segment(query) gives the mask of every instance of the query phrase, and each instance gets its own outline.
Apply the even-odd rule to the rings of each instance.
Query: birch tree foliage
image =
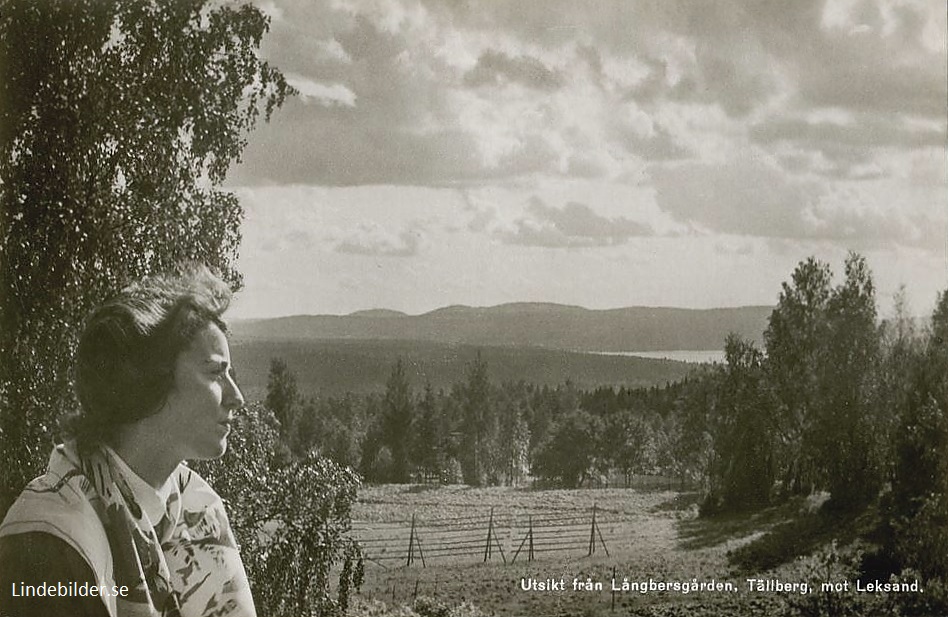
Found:
[[[0,441],[6,465],[0,488],[0,511],[44,462],[60,416],[77,408],[70,384],[71,359],[83,318],[91,308],[135,278],[172,267],[184,259],[200,260],[218,269],[234,287],[242,281],[235,267],[242,210],[235,196],[220,188],[230,165],[239,158],[251,128],[274,111],[292,91],[279,71],[259,58],[257,51],[268,26],[267,18],[253,6],[222,5],[201,0],[0,0],[0,359]]]

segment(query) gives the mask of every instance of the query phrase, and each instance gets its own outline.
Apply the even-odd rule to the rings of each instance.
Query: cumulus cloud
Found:
[[[817,118],[786,117],[763,122],[750,128],[749,137],[753,142],[770,149],[784,161],[785,167],[796,172],[812,172],[832,178],[875,178],[883,174],[879,161],[891,150],[910,151],[943,146],[948,138],[944,121],[924,121],[897,115],[882,116],[865,114],[847,114],[846,118],[823,119],[816,113]]]
[[[802,212],[814,203],[822,191],[814,182],[797,180],[787,175],[774,165],[749,152],[721,164],[689,163],[671,166],[656,166],[649,172],[656,187],[656,199],[661,207],[682,222],[688,222],[700,229],[733,234],[779,237],[799,237],[805,234]]]
[[[324,197],[323,191],[317,188],[305,190],[300,187],[276,188],[246,187],[236,191],[245,212],[245,223],[242,227],[242,252],[246,254],[270,253],[277,255],[298,250],[306,250],[320,246],[323,242],[322,231],[326,226],[324,210],[312,206],[321,202]]]
[[[943,67],[931,61],[944,54],[944,5],[937,2],[911,2],[868,0],[830,0],[823,5],[818,28],[812,30],[819,36],[810,36],[811,48],[804,56],[809,61],[800,81],[802,95],[809,101],[819,105],[943,117],[946,91]],[[828,62],[818,63],[820,56],[834,58],[833,67]]]
[[[734,0],[711,3],[640,3],[592,0],[458,3],[441,0],[312,3],[308,0],[283,0],[270,7],[282,17],[273,23],[266,51],[301,93],[302,105],[290,103],[253,137],[238,182],[294,182],[343,185],[382,183],[443,185],[500,181],[536,174],[564,177],[622,178],[644,162],[696,158],[749,130],[751,139],[776,153],[789,142],[800,152],[795,162],[804,164],[820,153],[847,175],[845,156],[864,166],[878,145],[920,138],[927,144],[945,134],[943,129],[920,134],[892,121],[892,114],[918,119],[945,118],[943,7],[937,2],[905,2],[898,0],[802,0],[790,3],[750,3]],[[852,126],[839,127],[807,121],[812,110],[837,108],[856,115]],[[676,111],[690,108],[723,119],[707,130],[676,119]]]
[[[916,185],[907,190],[897,182],[886,177],[860,182],[838,182],[803,214],[811,237],[827,240],[858,250],[898,246],[940,252],[944,250],[945,232],[948,228],[948,213],[943,206],[945,185]]]
[[[518,83],[539,90],[554,90],[562,85],[562,78],[554,71],[547,67],[538,59],[527,56],[513,57],[499,51],[488,49],[481,54],[475,66],[465,74],[464,81],[466,85],[475,87],[490,85],[500,85],[508,81]]]
[[[822,203],[805,212],[805,220],[808,230],[808,239],[835,241],[855,250],[886,248],[898,244],[907,247],[916,247],[920,245],[928,247],[938,246],[934,242],[941,238],[940,228],[944,225],[935,225],[935,221],[924,215],[913,220],[898,212],[885,212],[854,205],[832,206]]]
[[[526,207],[524,215],[514,221],[512,229],[503,229],[498,231],[498,235],[505,243],[549,248],[607,246],[623,243],[634,237],[653,235],[652,227],[624,217],[609,218],[599,215],[587,205],[576,202],[569,202],[562,208],[550,207],[537,197],[532,197]]]
[[[286,77],[289,84],[298,90],[300,99],[305,103],[314,102],[324,106],[340,105],[347,107],[354,107],[356,102],[356,96],[350,89],[339,83],[329,85],[323,84],[289,72]]]
[[[939,248],[947,217],[934,207],[944,189],[943,185],[919,186],[907,191],[899,182],[883,178],[881,172],[858,181],[837,182],[831,188],[811,179],[806,179],[789,174],[764,157],[746,153],[743,157],[729,160],[725,165],[687,164],[652,168],[651,175],[657,189],[656,198],[660,206],[679,220],[702,232],[792,240],[828,241],[853,249],[882,248],[898,244],[907,247]]]
[[[563,181],[615,183],[651,191],[658,208],[691,234],[731,234],[745,237],[826,240],[844,245],[933,244],[926,231],[941,219],[924,209],[945,186],[943,159],[948,92],[943,2],[936,0],[798,0],[791,2],[627,2],[620,0],[525,0],[521,2],[426,0],[333,1],[268,0],[268,12],[276,16],[264,50],[267,59],[282,69],[301,93],[254,134],[232,181],[243,185],[416,186],[473,189],[496,186],[524,188],[518,201],[476,210],[454,226],[514,244],[551,247],[608,246],[654,232],[652,227],[601,206],[607,202],[578,195],[559,198],[530,187]],[[334,245],[338,251],[379,255],[412,254],[418,244],[397,225],[394,232],[362,229]],[[882,186],[899,213],[875,203],[873,191]],[[547,200],[523,204],[527,195],[537,193]]]
[[[802,119],[780,119],[754,126],[750,130],[751,138],[760,143],[788,142],[805,143],[818,147],[837,145],[865,150],[869,148],[893,146],[913,149],[919,147],[943,145],[946,141],[945,127],[931,124],[925,125],[915,125],[910,120],[891,116],[884,119],[876,117],[848,122],[809,121]]]
[[[420,246],[420,233],[414,230],[406,229],[396,233],[373,224],[361,224],[357,230],[346,235],[335,247],[336,252],[360,255],[387,257],[411,257],[417,254]]]
[[[588,34],[567,30],[569,37],[554,44],[525,38],[506,17],[485,12],[486,24],[466,23],[474,16],[449,3],[420,3],[409,0],[364,4],[285,2],[285,20],[273,28],[272,60],[293,76],[306,76],[305,80],[291,79],[310,105],[290,103],[253,137],[236,182],[296,182],[340,185],[382,183],[442,185],[453,183],[474,183],[540,173],[560,176],[605,177],[620,175],[651,151],[667,156],[675,152],[675,140],[629,98],[628,86],[649,68],[631,56],[601,55],[586,39]],[[633,64],[639,68],[623,72],[616,67]],[[550,11],[551,28],[561,18]],[[301,55],[286,52],[290,48],[305,50]]]

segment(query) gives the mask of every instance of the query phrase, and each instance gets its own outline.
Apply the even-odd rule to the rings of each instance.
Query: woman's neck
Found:
[[[137,424],[126,428],[117,435],[109,444],[128,466],[133,471],[143,480],[156,490],[161,489],[176,468],[183,460],[170,449],[160,435],[150,435],[146,428]]]

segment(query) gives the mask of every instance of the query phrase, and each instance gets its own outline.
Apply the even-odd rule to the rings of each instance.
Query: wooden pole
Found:
[[[532,515],[530,518],[530,530],[524,537],[514,554],[511,563],[515,562],[516,558],[520,553],[525,543],[530,539],[531,543],[530,551],[532,552],[532,540],[531,536],[532,526]],[[528,558],[528,560],[532,559],[532,554]]]
[[[612,578],[613,584],[611,585],[612,589],[611,596],[611,612],[615,611],[616,598],[616,594],[614,582],[616,578],[617,571],[615,565],[612,570]]]
[[[491,554],[491,548],[493,528],[493,515],[495,509],[491,508],[490,513],[488,530],[486,543],[485,548],[483,561],[486,562],[489,558]]]
[[[410,535],[408,551],[407,557],[407,561],[406,565],[408,566],[412,565],[413,557],[413,553],[415,533],[415,513],[412,514]]]
[[[528,539],[528,535],[526,533],[523,539],[517,549],[513,555],[512,560],[512,564],[516,559],[527,540]]]
[[[593,555],[595,551],[595,544],[596,522],[596,518],[597,506],[594,502],[592,519],[588,549],[588,556]]]
[[[423,568],[426,568],[426,563],[421,540],[420,536],[416,536],[415,541],[417,545],[419,555],[421,559]]]
[[[528,530],[529,538],[529,546],[528,561],[534,561],[534,539],[532,521],[532,514],[529,517],[529,532]]]
[[[605,543],[598,524],[596,524],[596,531],[599,538],[601,544],[607,556],[609,556],[609,552],[607,547]]]
[[[504,551],[502,546],[497,536],[497,534],[494,534],[494,542],[498,549],[502,557],[504,564],[506,564],[507,563]]]

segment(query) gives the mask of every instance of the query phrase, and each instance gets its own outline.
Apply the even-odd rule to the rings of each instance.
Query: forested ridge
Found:
[[[661,350],[720,350],[725,334],[735,332],[759,343],[766,319],[772,307],[752,306],[706,309],[692,309],[661,307],[631,307],[596,310],[550,303],[512,303],[488,307],[448,306],[419,315],[410,315],[384,310],[362,311],[347,315],[306,315],[238,321],[233,324],[236,337],[248,340],[286,341],[367,339],[401,341],[420,341],[487,346],[541,347],[550,349],[617,352]]]

